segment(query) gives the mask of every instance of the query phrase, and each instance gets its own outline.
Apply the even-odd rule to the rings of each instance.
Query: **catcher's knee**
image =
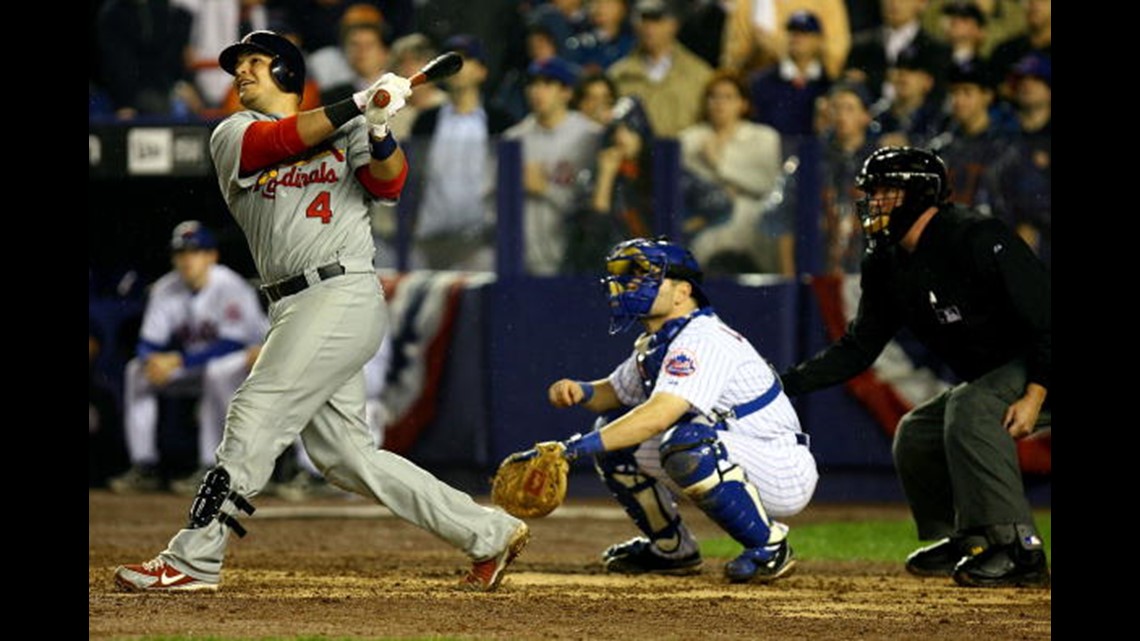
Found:
[[[690,496],[703,494],[715,487],[720,481],[720,461],[727,462],[727,455],[717,437],[715,428],[710,425],[695,423],[681,423],[672,429],[660,446],[662,466],[667,475],[674,481]]]
[[[225,504],[228,500],[236,509],[251,515],[255,509],[247,500],[231,488],[230,474],[222,466],[216,466],[208,471],[203,478],[190,509],[188,529],[196,529],[206,526],[215,519],[234,530],[240,536],[245,536],[246,530],[232,514],[223,510]]]

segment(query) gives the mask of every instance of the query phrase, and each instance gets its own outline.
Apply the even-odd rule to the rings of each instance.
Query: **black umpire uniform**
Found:
[[[964,382],[913,409],[901,420],[893,446],[894,460],[921,539],[943,541],[915,552],[907,559],[907,570],[922,576],[953,576],[959,584],[975,586],[1041,585],[1049,582],[1047,565],[1022,482],[1015,441],[1004,425],[1007,408],[1022,398],[1031,383],[1050,389],[1051,353],[1051,289],[1049,272],[1028,246],[1001,221],[949,203],[944,164],[934,153],[909,147],[877,150],[864,164],[856,183],[868,194],[878,186],[905,189],[903,212],[895,208],[888,228],[867,233],[869,249],[862,262],[862,293],[857,315],[842,338],[811,359],[789,369],[781,377],[787,394],[794,396],[846,381],[868,368],[900,329],[906,327]],[[906,248],[898,242],[921,216],[936,209],[918,230],[917,242]],[[868,198],[860,204],[865,232],[877,226]],[[1048,400],[1037,415],[1036,428],[1050,424]]]

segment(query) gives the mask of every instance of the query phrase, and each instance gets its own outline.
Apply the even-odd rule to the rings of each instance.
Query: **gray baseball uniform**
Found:
[[[477,560],[497,554],[521,522],[501,511],[487,508],[394,453],[376,449],[365,419],[365,363],[377,352],[387,328],[388,316],[382,289],[372,265],[373,248],[367,206],[373,199],[353,174],[370,162],[368,131],[363,116],[350,121],[322,143],[285,162],[243,173],[240,166],[245,131],[254,121],[276,118],[245,110],[220,123],[211,137],[211,150],[223,196],[245,234],[261,277],[270,285],[304,274],[309,287],[270,303],[270,328],[258,361],[231,401],[216,460],[230,475],[231,488],[247,499],[256,495],[270,477],[276,457],[300,434],[308,454],[328,480],[336,485],[381,502],[399,516],[439,536]],[[181,529],[160,556],[171,566],[204,580],[218,582],[228,537],[227,527],[216,519],[202,527]],[[344,269],[343,275],[322,279],[317,269],[338,262]],[[232,501],[225,501],[222,512],[235,512]]]

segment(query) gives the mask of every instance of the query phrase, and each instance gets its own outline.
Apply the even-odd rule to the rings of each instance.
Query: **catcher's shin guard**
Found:
[[[232,514],[223,511],[224,504],[229,500],[237,510],[252,515],[255,509],[247,500],[235,491],[231,490],[230,475],[223,467],[216,466],[205,474],[190,509],[188,529],[194,529],[203,527],[215,519],[228,526],[241,537],[245,536],[246,530]]]
[[[718,438],[714,426],[695,423],[680,423],[661,442],[660,450],[664,470],[707,515],[745,548],[755,548],[767,545],[771,536],[771,525],[754,486],[749,482],[743,469],[728,459],[726,450]]]
[[[688,537],[683,527],[671,492],[654,478],[641,472],[634,456],[635,447],[595,455],[595,468],[615,499],[619,502],[641,531],[664,553],[679,551]]]

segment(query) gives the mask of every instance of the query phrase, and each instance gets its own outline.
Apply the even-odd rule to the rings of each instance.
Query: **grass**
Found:
[[[874,520],[810,524],[792,528],[789,538],[797,557],[801,559],[844,561],[880,561],[901,562],[912,551],[925,543],[918,541],[914,523],[909,519],[899,520]],[[701,555],[712,558],[733,558],[742,550],[742,545],[727,537],[701,541]],[[1037,511],[1034,516],[1045,547],[1047,557],[1051,559],[1051,511]]]

